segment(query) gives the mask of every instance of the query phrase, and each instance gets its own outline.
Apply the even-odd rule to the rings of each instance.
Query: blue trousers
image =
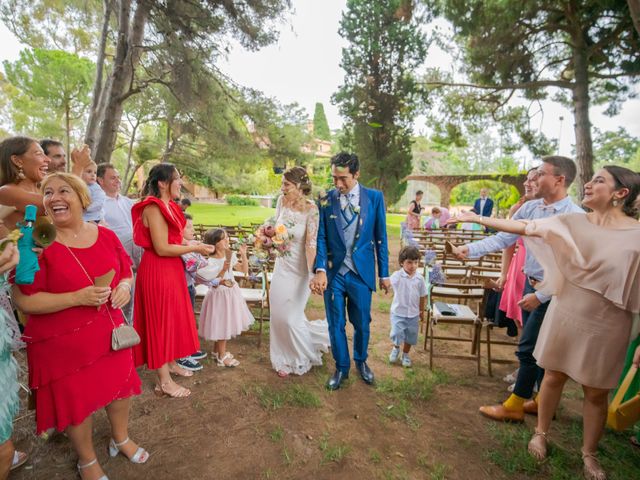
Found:
[[[350,270],[345,274],[336,274],[324,294],[325,307],[326,311],[332,352],[336,365],[336,369],[344,373],[349,372],[351,362],[345,328],[347,316],[354,328],[353,345],[353,358],[356,363],[367,361],[371,316],[370,312],[372,292],[359,276]]]
[[[532,397],[535,384],[540,385],[544,374],[544,370],[538,366],[533,354],[541,326],[549,304],[549,301],[538,306],[537,308],[530,312],[523,310],[523,328],[516,353],[520,364],[515,386],[513,392],[517,396],[527,399]],[[527,282],[524,289],[523,296],[535,291],[528,281]]]

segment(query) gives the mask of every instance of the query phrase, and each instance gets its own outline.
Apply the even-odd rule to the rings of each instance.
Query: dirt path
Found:
[[[244,336],[230,342],[229,348],[242,363],[237,369],[219,368],[207,360],[204,369],[182,383],[193,389],[192,397],[182,400],[160,399],[152,394],[153,374],[145,369],[140,372],[145,392],[134,401],[130,425],[130,435],[151,452],[151,459],[143,466],[129,464],[122,456],[110,460],[107,454],[108,426],[104,412],[95,414],[94,437],[100,461],[111,480],[218,479],[491,479],[550,478],[547,468],[527,470],[527,460],[520,460],[511,473],[509,465],[498,466],[505,447],[517,441],[520,453],[533,426],[533,419],[528,419],[526,427],[498,427],[477,414],[477,407],[485,402],[493,403],[506,397],[506,384],[499,379],[513,367],[504,365],[495,368],[495,376],[476,376],[474,362],[438,361],[435,376],[429,371],[427,354],[419,345],[412,354],[415,366],[410,373],[387,363],[390,298],[378,294],[374,298],[372,331],[369,362],[378,379],[377,388],[366,386],[354,373],[346,387],[334,392],[325,391],[324,383],[334,367],[331,357],[325,355],[325,366],[300,377],[279,378],[271,369],[268,356],[268,334],[260,349],[256,348],[256,337]],[[18,446],[31,451],[28,466],[12,474],[11,480],[77,479],[74,469],[76,458],[65,435],[57,434],[47,441],[33,437],[33,417],[28,415],[17,422],[16,435]],[[566,429],[575,429],[579,395],[570,391],[564,403]],[[564,476],[555,478],[578,478],[580,463],[572,455]],[[324,318],[322,303],[316,298],[309,303],[309,318]],[[620,439],[621,451],[632,456],[631,467],[640,472],[640,461]],[[571,452],[577,452],[575,445],[570,445]]]

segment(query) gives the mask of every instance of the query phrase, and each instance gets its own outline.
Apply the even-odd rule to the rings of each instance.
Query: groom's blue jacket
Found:
[[[376,272],[375,267],[377,259],[378,277],[383,278],[389,277],[388,268],[388,253],[386,227],[386,218],[383,194],[379,191],[366,188],[360,184],[360,208],[357,231],[352,255],[352,259],[359,275],[365,283],[372,291],[376,291]],[[327,272],[329,284],[338,272],[344,260],[346,253],[346,249],[343,231],[339,219],[341,212],[339,192],[334,188],[318,203],[320,220],[317,241],[317,252],[314,270],[323,269]]]

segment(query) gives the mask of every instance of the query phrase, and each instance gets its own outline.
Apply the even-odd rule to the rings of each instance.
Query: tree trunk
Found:
[[[132,169],[134,162],[132,162],[132,153],[138,127],[139,127],[140,123],[138,119],[136,119],[136,123],[133,127],[131,137],[129,144],[127,159],[127,166],[125,171],[123,184],[121,188],[122,190],[121,192],[124,196],[128,192],[134,175],[137,169]]]
[[[573,58],[575,71],[575,80],[572,93],[574,109],[574,125],[576,144],[576,155],[577,171],[576,185],[578,198],[581,200],[583,196],[583,190],[585,183],[590,181],[593,175],[593,150],[591,134],[591,126],[589,116],[589,107],[590,103],[587,52],[586,48],[580,41],[574,48]]]
[[[640,37],[640,0],[628,0],[628,4],[633,23],[638,34]]]
[[[66,146],[66,152],[71,152],[70,147],[70,133],[71,129],[70,120],[70,101],[68,98],[65,103],[65,124]],[[65,170],[68,172],[70,171],[70,162],[66,162]],[[71,153],[67,153],[68,155]]]
[[[125,95],[131,83],[139,58],[137,51],[142,43],[147,16],[149,9],[147,2],[143,1],[138,2],[132,21],[130,23],[131,0],[120,0],[119,30],[116,53],[110,79],[110,86],[99,131],[94,159],[98,164],[108,162],[115,147],[119,127],[121,120]]]
[[[95,146],[99,121],[101,117],[101,109],[104,105],[104,93],[107,89],[103,87],[103,82],[106,45],[108,36],[110,19],[112,7],[112,0],[104,0],[104,19],[102,28],[101,37],[96,65],[96,76],[94,86],[92,102],[90,110],[85,138],[85,142],[92,150]]]

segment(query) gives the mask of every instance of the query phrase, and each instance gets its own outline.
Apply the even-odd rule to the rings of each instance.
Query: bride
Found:
[[[299,375],[306,373],[314,365],[322,365],[322,352],[326,352],[329,345],[328,327],[326,320],[318,321],[308,321],[304,312],[310,293],[309,281],[314,266],[319,218],[317,206],[305,196],[311,192],[311,184],[306,170],[301,167],[293,167],[284,172],[281,189],[282,193],[278,200],[276,211],[276,224],[284,224],[292,235],[290,254],[276,259],[270,290],[270,356],[272,365],[280,377],[284,377],[292,373]]]

